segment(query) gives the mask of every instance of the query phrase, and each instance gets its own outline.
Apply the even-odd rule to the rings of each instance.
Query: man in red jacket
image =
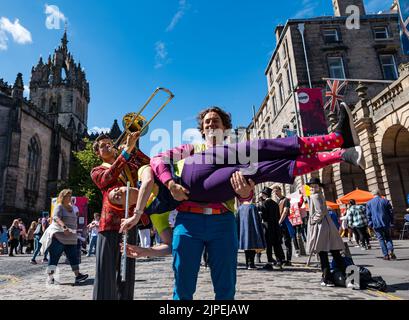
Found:
[[[113,146],[112,140],[106,135],[99,136],[94,143],[93,150],[104,163],[91,171],[91,178],[101,191],[103,195],[103,200],[99,231],[97,243],[96,262],[96,271],[93,295],[93,300],[133,300],[135,276],[135,259],[127,259],[126,282],[121,282],[120,271],[120,242],[122,238],[119,232],[121,221],[124,217],[124,212],[123,208],[113,206],[108,200],[108,193],[114,188],[125,186],[128,180],[132,187],[136,187],[137,179],[137,172],[140,166],[149,163],[149,159],[146,155],[139,151],[135,152],[136,143],[140,133],[136,132],[129,135],[125,147],[121,153],[117,155],[118,151]],[[128,232],[128,242],[131,244],[136,244],[136,226]],[[133,208],[129,208],[129,216],[133,215]]]

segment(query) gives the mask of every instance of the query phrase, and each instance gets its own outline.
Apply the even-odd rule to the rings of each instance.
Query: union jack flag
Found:
[[[327,109],[329,106],[332,113],[333,112],[338,108],[339,108],[339,102],[343,100],[344,96],[344,95],[340,93],[345,89],[348,83],[348,81],[335,80],[331,81],[332,80],[327,80],[327,85],[330,89],[326,91],[325,95],[328,99],[325,105],[324,104],[324,109]]]

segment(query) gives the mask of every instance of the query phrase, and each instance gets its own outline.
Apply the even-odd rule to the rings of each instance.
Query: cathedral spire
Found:
[[[12,90],[12,94],[13,98],[19,99],[23,99],[24,89],[24,87],[22,75],[21,73],[18,73]]]
[[[67,35],[67,25],[65,25],[65,29],[64,34],[62,40],[61,38],[62,49],[67,50],[67,45],[69,41],[68,42]]]

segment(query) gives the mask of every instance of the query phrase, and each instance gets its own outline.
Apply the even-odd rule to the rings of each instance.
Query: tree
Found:
[[[92,148],[92,143],[88,138],[84,138],[85,149],[77,152],[73,152],[74,159],[67,184],[67,186],[73,191],[73,195],[84,196],[88,198],[89,200],[88,208],[91,215],[95,212],[101,212],[102,206],[102,195],[99,189],[93,182],[90,175],[91,170],[95,167],[101,164],[101,160],[97,157]],[[93,216],[89,216],[88,219],[93,219]]]

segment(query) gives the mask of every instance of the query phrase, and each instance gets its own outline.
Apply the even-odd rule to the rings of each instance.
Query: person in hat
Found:
[[[239,249],[244,250],[245,254],[246,262],[246,268],[250,270],[257,269],[255,263],[255,255],[258,250],[263,250],[266,248],[266,244],[262,226],[261,219],[259,215],[257,206],[250,201],[244,201],[238,209],[236,218],[237,218],[238,229],[239,239]]]
[[[268,270],[274,270],[273,264],[275,263],[278,268],[281,269],[285,259],[284,253],[282,247],[282,237],[280,228],[279,223],[280,216],[279,211],[279,207],[277,203],[271,199],[272,192],[271,188],[266,187],[262,191],[260,197],[263,203],[258,208],[261,213],[264,229],[264,233],[266,241],[266,246],[267,262],[263,269]],[[273,258],[273,248],[276,259],[275,261]]]
[[[335,285],[331,275],[328,254],[330,252],[334,259],[337,270],[344,274],[346,268],[341,253],[344,248],[344,244],[334,223],[328,213],[326,202],[322,192],[323,185],[319,178],[311,178],[307,184],[311,189],[310,203],[309,204],[310,214],[308,224],[307,249],[310,254],[316,253],[319,255],[320,259],[322,274],[321,286],[326,286],[331,287]]]

